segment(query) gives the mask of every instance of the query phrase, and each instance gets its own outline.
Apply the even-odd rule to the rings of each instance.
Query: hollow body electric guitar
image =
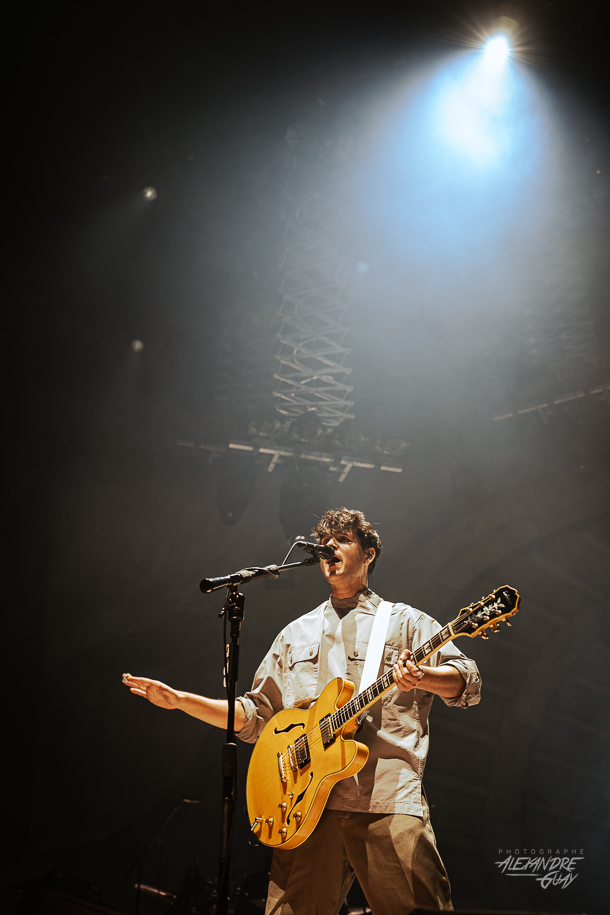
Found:
[[[310,709],[289,709],[280,711],[267,723],[254,748],[247,776],[247,807],[252,830],[261,843],[271,847],[296,848],[310,836],[319,820],[331,790],[338,781],[356,774],[366,763],[369,752],[366,746],[352,738],[359,726],[359,716],[395,685],[393,671],[389,670],[354,698],[355,684],[341,678],[332,679]],[[520,596],[515,589],[504,585],[485,598],[461,610],[458,617],[412,653],[410,661],[421,665],[445,644],[462,635],[488,637],[485,630],[499,631],[499,623],[518,612]]]

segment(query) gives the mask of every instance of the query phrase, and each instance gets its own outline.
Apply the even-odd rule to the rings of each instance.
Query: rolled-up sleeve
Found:
[[[446,705],[465,709],[476,704],[480,701],[481,685],[481,679],[479,671],[475,662],[464,655],[457,647],[453,641],[442,646],[426,663],[436,667],[447,665],[455,667],[462,677],[465,683],[465,688],[460,696],[453,698],[441,697]],[[414,639],[415,647],[423,643],[442,629],[441,625],[435,620],[421,612],[416,623]]]
[[[451,698],[442,697],[446,705],[459,707],[464,709],[479,703],[481,690],[481,678],[476,663],[472,660],[464,656],[456,658],[451,658],[443,661],[442,663],[455,667],[461,675],[464,680],[466,685],[464,690],[459,697]]]
[[[255,674],[252,689],[243,696],[237,698],[244,708],[245,716],[245,724],[236,735],[242,740],[249,743],[254,743],[269,720],[279,711],[283,708],[282,693],[283,667],[282,659],[283,655],[282,649],[283,639],[281,633],[277,638]]]

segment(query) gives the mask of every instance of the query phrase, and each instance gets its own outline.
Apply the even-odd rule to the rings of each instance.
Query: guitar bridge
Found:
[[[329,714],[319,722],[319,724],[323,745],[325,749],[335,741],[336,737],[332,729],[331,720],[331,715]]]
[[[279,773],[281,781],[285,783],[287,781],[282,753],[278,752],[277,755]]]

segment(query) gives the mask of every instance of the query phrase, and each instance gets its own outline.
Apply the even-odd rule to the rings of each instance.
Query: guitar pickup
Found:
[[[333,732],[331,722],[331,717],[329,714],[319,722],[319,724],[323,745],[325,749],[333,743],[336,738]]]
[[[307,735],[303,735],[295,741],[294,748],[295,748],[297,764],[299,769],[303,768],[311,761],[309,746],[308,747]]]
[[[296,758],[294,746],[290,745],[288,747],[288,755],[291,769],[296,772],[298,768]]]

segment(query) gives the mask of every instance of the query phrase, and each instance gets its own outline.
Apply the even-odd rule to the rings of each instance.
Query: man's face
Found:
[[[323,574],[333,589],[354,593],[367,585],[368,576],[367,569],[373,556],[366,555],[356,535],[350,531],[324,535],[321,540],[322,544],[333,546],[335,557],[331,559],[321,559],[320,563]]]

